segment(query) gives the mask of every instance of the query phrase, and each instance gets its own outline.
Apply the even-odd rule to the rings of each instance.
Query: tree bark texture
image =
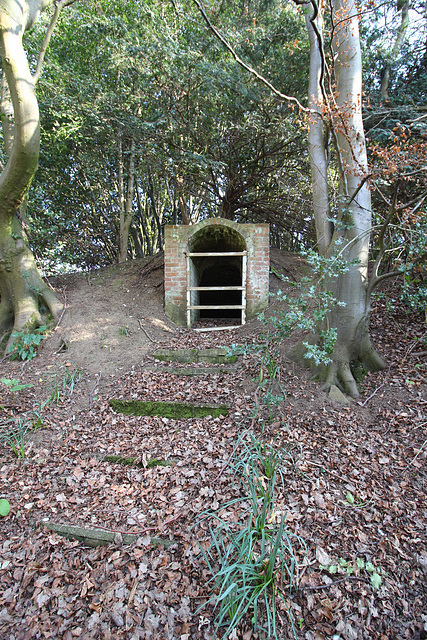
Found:
[[[119,143],[118,147],[119,157],[119,168],[118,172],[119,180],[119,246],[117,260],[119,264],[127,261],[130,229],[133,217],[133,200],[135,185],[135,141],[133,137],[130,142],[130,147],[127,153],[127,163],[125,163],[125,155],[121,135],[119,135]],[[125,176],[125,169],[128,169]]]
[[[340,176],[338,210],[333,226],[330,222],[330,212],[328,194],[328,163],[321,109],[326,97],[321,85],[322,67],[325,61],[321,38],[321,16],[315,4],[306,18],[310,42],[310,75],[309,98],[311,107],[309,141],[317,238],[319,253],[328,258],[339,257],[345,260],[348,270],[329,280],[325,285],[344,306],[335,306],[327,320],[329,326],[337,330],[337,338],[331,362],[324,371],[325,387],[330,388],[334,383],[355,398],[359,395],[356,382],[351,371],[351,363],[358,360],[370,370],[379,370],[385,365],[372,346],[369,335],[370,297],[368,290],[368,259],[372,217],[370,192],[368,186],[368,166],[362,118],[362,67],[357,10],[353,0],[334,0],[332,43],[336,89],[329,97],[330,123],[335,140]]]
[[[332,39],[332,47],[334,54],[337,91],[334,128],[340,167],[340,211],[331,244],[336,246],[338,238],[340,250],[348,265],[348,270],[338,277],[336,298],[345,303],[345,307],[337,307],[333,313],[333,324],[338,332],[333,365],[329,368],[326,379],[327,387],[335,383],[337,378],[349,394],[355,397],[359,395],[356,383],[350,369],[350,363],[358,359],[368,370],[378,370],[384,368],[384,363],[372,346],[369,335],[370,299],[368,295],[368,262],[372,220],[371,197],[367,178],[369,174],[362,116],[362,64],[360,44],[358,10],[353,0],[334,0],[334,11],[333,18],[335,27]]]
[[[306,15],[306,23],[309,37],[310,49],[310,62],[308,99],[310,111],[308,125],[308,142],[313,195],[313,209],[319,254],[325,255],[330,244],[332,231],[329,212],[328,166],[327,133],[322,112],[325,106],[325,102],[322,87],[322,59],[323,55],[321,37],[323,30],[323,17],[320,7],[316,13],[311,5],[309,11]]]
[[[40,141],[39,114],[34,82],[28,64],[22,41],[24,29],[32,25],[48,1],[33,1],[3,0],[0,7],[0,53],[3,69],[1,111],[4,116],[4,135],[8,160],[0,178],[0,331],[3,333],[11,328],[17,332],[30,325],[40,323],[40,305],[44,304],[53,315],[58,314],[62,306],[39,275],[32,252],[29,248],[24,226],[18,211],[27,193],[37,167]]]

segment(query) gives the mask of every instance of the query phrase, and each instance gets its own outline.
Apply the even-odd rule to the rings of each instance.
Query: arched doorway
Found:
[[[232,228],[219,224],[206,226],[195,233],[188,241],[187,262],[187,325],[189,329],[198,319],[209,320],[227,319],[235,325],[246,323],[246,289],[247,255],[246,243],[242,235]]]

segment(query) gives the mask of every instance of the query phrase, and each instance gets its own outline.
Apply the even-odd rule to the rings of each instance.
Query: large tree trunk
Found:
[[[328,147],[327,133],[322,113],[325,103],[322,87],[324,80],[322,70],[323,42],[322,44],[323,20],[322,9],[311,7],[310,12],[306,14],[306,23],[309,37],[310,49],[310,61],[308,98],[310,111],[308,123],[308,143],[313,195],[313,208],[319,255],[325,255],[330,245],[332,233],[332,226],[330,220],[330,214],[328,180]]]
[[[40,137],[38,108],[33,77],[30,72],[22,42],[25,27],[31,26],[48,2],[44,1],[19,2],[15,0],[3,0],[0,9],[0,52],[4,77],[2,83],[1,109],[5,122],[4,133],[8,160],[0,178],[0,329],[2,333],[12,328],[16,331],[40,322],[40,305],[44,305],[54,315],[58,314],[62,306],[40,276],[28,244],[21,218],[17,212],[27,193],[38,164]]]
[[[309,135],[310,156],[314,197],[314,209],[319,253],[328,259],[338,255],[345,260],[348,270],[330,279],[325,285],[326,289],[333,292],[337,301],[342,302],[345,306],[335,306],[327,319],[328,326],[336,329],[337,337],[330,364],[323,371],[326,389],[336,384],[352,396],[358,397],[358,388],[351,371],[351,362],[360,361],[370,370],[377,370],[384,367],[384,363],[372,347],[369,335],[370,299],[368,288],[368,257],[371,228],[371,200],[367,181],[368,173],[366,149],[362,118],[362,69],[357,11],[353,0],[334,0],[332,45],[334,54],[336,91],[330,103],[332,118],[330,125],[334,133],[340,174],[339,210],[332,229],[330,221],[327,178],[328,167],[323,120],[321,116],[325,102],[321,84],[322,70],[325,60],[322,44],[322,21],[316,7],[307,18],[311,54],[309,96],[311,111]]]
[[[357,9],[353,0],[334,0],[333,11],[334,30],[332,41],[335,62],[336,94],[336,108],[333,125],[336,137],[340,169],[340,208],[337,222],[329,251],[330,255],[339,251],[346,261],[349,270],[338,276],[335,291],[337,300],[346,303],[344,307],[336,307],[332,315],[332,324],[337,330],[337,339],[333,355],[333,363],[329,365],[326,377],[326,386],[338,383],[353,397],[360,395],[350,367],[351,362],[358,360],[370,370],[379,370],[385,365],[372,346],[369,335],[370,301],[368,293],[368,262],[372,220],[371,201],[367,178],[368,172],[366,148],[362,117],[362,68]]]

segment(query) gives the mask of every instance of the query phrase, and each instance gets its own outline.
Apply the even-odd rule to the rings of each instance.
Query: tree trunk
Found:
[[[128,253],[129,233],[133,215],[133,201],[135,178],[135,140],[132,138],[130,147],[126,186],[125,188],[124,167],[125,167],[123,145],[121,136],[119,133],[119,168],[118,172],[119,184],[119,245],[117,259],[118,263],[122,263],[127,261]]]
[[[340,257],[345,259],[348,270],[331,279],[324,285],[344,306],[335,306],[326,321],[328,326],[336,329],[337,337],[330,364],[324,368],[323,375],[326,389],[335,384],[355,398],[359,395],[356,382],[351,371],[351,363],[358,360],[370,370],[378,370],[384,367],[384,363],[372,346],[369,335],[370,299],[368,288],[368,257],[372,218],[370,193],[367,182],[368,170],[365,140],[362,119],[362,67],[358,23],[358,14],[353,0],[334,0],[332,45],[335,64],[336,93],[331,101],[332,120],[330,124],[334,133],[340,174],[339,201],[339,210],[333,225],[331,225],[327,181],[328,165],[323,121],[321,113],[325,95],[321,85],[322,70],[325,60],[322,44],[322,16],[313,11],[306,17],[310,43],[310,79],[309,98],[311,110],[309,136],[310,157],[313,186],[315,219],[319,253],[326,258]]]
[[[335,131],[340,170],[340,207],[337,221],[328,254],[340,253],[348,265],[348,270],[338,276],[335,288],[336,299],[345,303],[344,307],[337,306],[332,313],[332,324],[337,330],[337,339],[333,355],[333,362],[329,365],[326,375],[326,387],[339,383],[353,398],[359,395],[356,382],[352,374],[350,365],[352,361],[359,361],[370,370],[381,370],[385,365],[372,346],[369,335],[370,301],[368,293],[368,264],[372,217],[370,191],[368,187],[368,166],[362,118],[362,66],[358,22],[358,12],[353,0],[334,0],[333,20],[335,25],[332,41],[335,63],[335,75],[337,88],[336,105],[333,126]]]
[[[383,68],[381,70],[381,74],[380,97],[384,100],[388,100],[389,96],[389,89],[392,67],[393,64],[396,60],[401,50],[406,37],[409,25],[409,0],[404,0],[398,5],[401,11],[401,23],[398,29],[395,42],[390,52],[386,56]]]
[[[308,142],[313,195],[313,206],[318,250],[321,255],[325,255],[330,245],[332,234],[332,226],[330,220],[330,214],[328,184],[328,162],[327,139],[322,112],[325,103],[322,88],[322,61],[323,51],[321,34],[323,33],[323,17],[320,9],[315,13],[310,6],[310,11],[306,16],[306,23],[309,37],[310,49],[309,89],[308,94],[310,112],[308,126]]]
[[[27,193],[38,164],[40,136],[38,107],[33,78],[29,69],[22,41],[24,29],[32,24],[48,2],[28,2],[20,3],[15,0],[4,0],[0,9],[0,52],[4,77],[2,81],[1,111],[4,117],[4,136],[8,159],[0,179],[0,331],[14,330],[19,331],[41,321],[40,308],[43,303],[54,316],[60,312],[62,306],[40,276],[30,249],[21,219],[17,212]],[[7,349],[14,341],[10,337]]]
[[[137,202],[138,212],[139,221],[142,228],[147,248],[147,252],[150,257],[153,253],[152,249],[151,242],[146,223],[145,218],[144,212],[142,206],[138,185],[136,185]]]

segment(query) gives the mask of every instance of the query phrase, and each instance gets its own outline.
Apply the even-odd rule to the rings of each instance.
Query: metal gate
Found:
[[[186,253],[187,291],[186,295],[187,305],[187,326],[190,330],[192,322],[191,314],[192,310],[220,310],[241,309],[241,324],[246,324],[246,291],[247,269],[247,251],[242,252],[214,252]],[[191,259],[201,257],[222,257],[227,257],[242,256],[242,276],[241,285],[237,286],[211,286],[207,287],[193,286],[191,283]],[[208,305],[192,304],[192,292],[199,292],[202,291],[242,291],[242,299],[240,305]],[[200,331],[228,329],[237,327],[226,326],[228,327],[214,327],[199,329],[195,329]]]

